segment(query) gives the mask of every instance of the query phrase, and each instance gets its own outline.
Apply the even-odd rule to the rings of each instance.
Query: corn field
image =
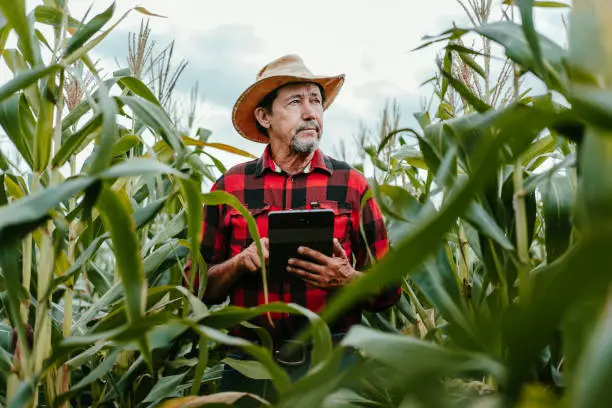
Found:
[[[149,81],[151,72],[169,70],[172,46],[146,70],[151,50],[132,38],[127,66],[104,77],[89,54],[128,14],[116,15],[114,2],[103,12],[79,22],[68,13],[67,0],[46,0],[27,14],[24,0],[0,0],[0,52],[13,77],[0,84],[0,124],[4,134],[0,162],[0,407],[175,407],[226,406],[254,395],[216,392],[224,363],[252,378],[270,378],[279,395],[278,401],[259,401],[265,407],[605,407],[612,401],[612,259],[607,255],[612,241],[612,3],[608,0],[574,0],[569,15],[566,48],[535,31],[533,8],[561,6],[557,2],[527,0],[501,1],[509,17],[494,22],[475,14],[471,25],[424,37],[422,47],[442,44],[444,52],[431,66],[437,67],[430,106],[415,115],[419,128],[400,128],[393,110],[385,110],[375,142],[362,140],[360,160],[373,164],[372,191],[385,216],[392,250],[361,278],[343,289],[319,316],[295,304],[271,303],[248,309],[225,305],[207,307],[201,300],[206,283],[206,266],[200,253],[202,207],[208,204],[228,204],[247,217],[253,239],[259,241],[253,218],[234,196],[201,187],[226,168],[215,156],[221,150],[248,158],[252,155],[234,146],[208,141],[209,131],[193,128],[193,111],[183,124],[172,107],[172,90],[184,66],[183,61],[166,81]],[[311,323],[303,336],[314,342],[307,375],[294,382],[274,360],[264,336],[260,345],[229,335],[228,328],[270,311],[305,315]],[[396,305],[384,312],[365,314],[339,345],[332,347],[328,323],[380,286],[400,282],[404,293]],[[346,347],[359,350],[358,362],[338,375],[339,363]],[[491,45],[502,48],[507,58],[498,74],[491,69]],[[228,358],[223,346],[237,347],[254,357],[248,364]],[[545,87],[542,93],[526,92],[521,85],[527,75],[538,79]],[[139,7],[127,12],[156,19],[154,11]],[[6,48],[9,34],[18,39],[16,48]],[[469,47],[466,38],[477,38],[482,47]],[[144,25],[139,38],[149,34]],[[183,272],[190,260],[191,274]],[[40,28],[52,33],[47,39]]]

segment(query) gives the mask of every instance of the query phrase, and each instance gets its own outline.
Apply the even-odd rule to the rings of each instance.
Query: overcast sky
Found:
[[[119,0],[115,18],[130,8],[139,5],[168,18],[150,18],[150,25],[158,50],[174,39],[176,62],[184,58],[189,62],[178,88],[179,95],[187,95],[191,86],[198,80],[200,93],[196,125],[212,130],[211,140],[235,145],[257,155],[263,150],[263,145],[244,140],[234,130],[231,123],[231,107],[242,91],[252,83],[258,70],[269,61],[289,53],[299,54],[314,74],[346,74],[346,84],[332,106],[326,111],[322,147],[329,155],[342,137],[349,143],[362,121],[368,127],[375,127],[385,101],[395,98],[401,106],[403,125],[414,125],[413,113],[419,111],[423,101],[431,95],[431,88],[418,86],[435,72],[435,47],[409,52],[422,43],[422,36],[437,34],[455,24],[468,27],[469,22],[456,0],[371,0],[314,0],[298,2],[283,0],[230,0],[216,1],[190,0]],[[108,73],[116,69],[115,57],[125,67],[128,32],[138,31],[143,15],[133,11],[120,26],[96,48],[95,55]],[[565,43],[560,11],[537,12],[536,24],[539,30],[561,43]],[[70,9],[75,18],[81,18],[92,0],[68,0]],[[110,1],[96,0],[89,17],[109,6]],[[245,160],[234,155],[218,154],[227,165]],[[28,0],[28,9],[43,2]],[[502,0],[494,0],[496,10],[500,9]]]

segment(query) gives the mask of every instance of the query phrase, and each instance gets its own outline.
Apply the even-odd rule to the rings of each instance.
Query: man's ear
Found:
[[[270,126],[269,116],[269,112],[265,109],[261,107],[257,107],[254,112],[255,117],[258,122],[263,128],[268,129]]]

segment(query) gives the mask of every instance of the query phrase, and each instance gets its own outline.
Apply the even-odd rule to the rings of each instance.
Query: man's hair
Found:
[[[272,106],[274,101],[278,95],[278,91],[283,87],[277,88],[266,95],[260,102],[257,106],[257,108],[261,107],[266,111],[270,113],[272,112]],[[309,83],[313,83],[318,86],[322,97],[322,102],[324,105],[326,98],[324,88],[320,85],[316,83],[312,82],[303,82],[304,84]],[[259,131],[268,137],[268,133],[266,128],[260,125],[261,124],[256,120],[256,125]],[[284,85],[283,86],[296,84],[300,84],[300,82],[296,83],[292,83]]]

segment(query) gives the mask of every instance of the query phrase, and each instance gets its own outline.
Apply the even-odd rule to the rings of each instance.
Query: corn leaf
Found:
[[[100,30],[111,18],[114,13],[115,5],[114,1],[105,11],[97,15],[86,24],[79,28],[75,33],[68,41],[64,50],[63,55],[64,57],[72,53],[80,47],[90,38]]]

